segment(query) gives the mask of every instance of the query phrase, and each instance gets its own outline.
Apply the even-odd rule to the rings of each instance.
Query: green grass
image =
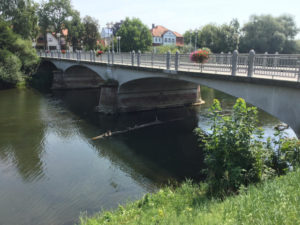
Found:
[[[84,225],[109,224],[135,224],[139,225],[148,224],[167,224],[174,225],[185,224],[189,225],[194,224],[253,224],[258,225],[262,224],[291,225],[300,224],[300,170],[296,171],[275,179],[267,181],[262,184],[255,186],[250,186],[247,190],[243,190],[238,196],[229,197],[223,201],[216,200],[207,198],[199,186],[187,182],[180,187],[175,189],[167,187],[154,194],[147,194],[140,200],[120,207],[114,211],[101,213],[89,218],[85,217],[80,217],[80,224]]]

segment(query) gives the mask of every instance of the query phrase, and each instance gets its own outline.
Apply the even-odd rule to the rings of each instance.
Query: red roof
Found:
[[[168,29],[162,26],[159,25],[155,26],[155,27],[151,29],[152,36],[157,36],[155,37],[159,36],[162,36],[167,30],[168,32]]]
[[[151,29],[151,32],[152,36],[159,37],[160,37],[165,33],[170,30],[168,30],[168,29],[160,25],[159,25],[155,26],[155,27]],[[172,31],[170,32],[173,32],[176,36],[177,37],[183,37],[182,35],[176,32]]]
[[[68,29],[62,29],[62,32],[63,36],[66,36],[64,37],[68,36]]]

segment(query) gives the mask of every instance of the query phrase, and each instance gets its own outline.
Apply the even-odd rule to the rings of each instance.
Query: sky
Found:
[[[241,24],[246,23],[251,15],[270,14],[274,16],[278,16],[284,14],[290,14],[294,17],[298,27],[300,27],[300,0],[217,0],[130,0],[71,0],[74,8],[80,12],[82,17],[89,15],[97,19],[100,25],[100,29],[106,26],[107,22],[117,22],[127,17],[135,17],[139,19],[150,28],[154,22],[155,25],[162,25],[171,30],[176,31],[182,34],[189,29],[195,29],[210,23],[221,24],[230,22],[233,18],[237,18]]]

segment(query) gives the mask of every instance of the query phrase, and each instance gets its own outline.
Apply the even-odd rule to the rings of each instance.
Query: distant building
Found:
[[[48,50],[65,49],[67,48],[67,44],[66,39],[68,35],[68,31],[67,29],[63,29],[61,32],[61,36],[58,38],[55,33],[47,33],[46,36],[46,40],[43,34],[40,34],[37,39],[35,46],[38,49],[44,49],[46,45],[46,49]]]
[[[104,40],[105,46],[108,46],[110,44],[113,33],[113,30],[110,28],[102,28],[101,35],[102,40]]]
[[[166,45],[170,45],[183,46],[184,42],[183,37],[182,35],[174,31],[172,31],[164,27],[159,25],[155,26],[156,25],[152,24],[152,28],[150,31],[152,35],[152,45],[155,46]]]

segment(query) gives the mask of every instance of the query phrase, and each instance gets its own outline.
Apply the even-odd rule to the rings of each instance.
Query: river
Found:
[[[147,192],[153,192],[169,182],[180,182],[186,178],[201,179],[199,171],[203,168],[202,161],[202,152],[197,146],[197,139],[193,133],[193,129],[197,126],[207,129],[209,125],[208,109],[215,97],[220,100],[223,108],[229,112],[235,101],[233,97],[206,87],[202,87],[202,98],[207,102],[202,106],[134,113],[113,116],[104,116],[94,112],[94,108],[97,103],[98,90],[59,91],[54,93],[43,94],[31,89],[13,89],[0,91],[0,225],[67,225],[76,223],[81,213],[91,215],[101,210],[114,208],[123,203],[137,199]],[[154,121],[156,117],[160,120],[165,121],[175,119],[179,120],[126,133],[97,141],[90,139],[108,130],[121,130],[127,127]],[[259,111],[259,118],[260,124],[265,130],[266,136],[272,136],[274,126],[281,122],[263,111]],[[287,135],[291,137],[296,136],[292,129],[287,129]]]

